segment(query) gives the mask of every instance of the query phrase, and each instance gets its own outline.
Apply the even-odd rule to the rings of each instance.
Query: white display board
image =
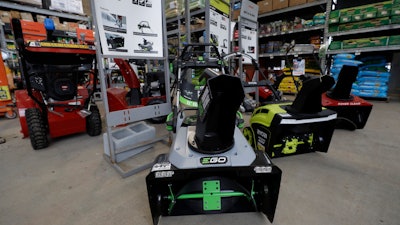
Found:
[[[240,42],[241,50],[248,54],[255,59],[257,59],[258,53],[258,21],[257,23],[258,17],[258,5],[248,0],[243,0],[240,13]],[[250,64],[251,60],[245,56],[243,63]]]
[[[242,51],[243,51],[248,54],[253,58],[255,59],[257,58],[258,50],[258,42],[257,40],[258,36],[257,23],[247,20],[243,18],[240,23],[241,27],[241,32],[240,30],[241,38],[240,36]],[[250,58],[244,57],[243,59],[243,63],[250,64],[251,62]]]
[[[95,6],[97,29],[99,33],[102,51],[104,57],[111,56],[123,56],[149,58],[164,57],[163,42],[163,30],[162,9],[162,5],[158,2],[163,0],[119,0],[115,1],[105,0],[95,0]],[[157,1],[157,5],[153,3]]]
[[[216,44],[220,53],[222,54],[223,53],[228,54],[230,51],[230,41],[229,36],[230,22],[228,14],[227,14],[221,10],[215,7],[211,6],[210,9],[210,23],[209,27],[210,33],[210,42]]]

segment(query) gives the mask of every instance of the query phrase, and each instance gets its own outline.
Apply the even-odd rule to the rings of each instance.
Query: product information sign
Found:
[[[244,18],[242,18],[241,23],[241,44],[242,48],[241,50],[248,54],[252,57],[256,59],[258,54],[257,37],[258,32],[257,31],[257,23],[255,23]],[[251,63],[251,60],[247,57],[242,58],[244,59],[243,63]]]
[[[216,45],[217,46],[220,53],[223,54],[223,53],[228,54],[230,49],[229,44],[229,18],[228,14],[225,13],[211,6],[210,9],[210,42]]]
[[[158,0],[120,0],[116,1],[104,0],[96,0],[95,9],[95,14],[97,25],[97,29],[99,33],[103,56],[121,56],[153,58],[159,57],[163,57],[163,35],[162,4],[159,4]]]

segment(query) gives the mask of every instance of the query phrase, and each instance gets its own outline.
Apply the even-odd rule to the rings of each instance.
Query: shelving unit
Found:
[[[194,3],[202,1],[190,0],[183,0],[184,6],[182,6],[184,10],[173,18],[167,19],[167,35],[169,44],[172,39],[179,40],[174,42],[176,47],[182,50],[182,42],[191,43],[199,43],[197,42],[211,43],[216,44],[220,51],[224,50],[226,54],[229,49],[228,42],[229,44],[229,9],[230,11],[229,3],[224,0],[205,0],[203,5],[200,7],[193,7]],[[225,32],[217,33],[216,28],[227,31],[225,35],[220,35]],[[170,55],[170,58],[175,57]]]
[[[328,64],[334,64],[334,56],[338,54],[350,54],[355,55],[355,60],[364,59],[370,57],[380,57],[386,61],[391,74],[390,79],[387,83],[376,83],[374,86],[384,89],[388,87],[387,94],[393,93],[400,89],[400,79],[393,75],[399,72],[397,61],[399,57],[400,49],[400,2],[396,0],[392,1],[372,0],[362,2],[353,0],[351,1],[340,1],[337,5],[333,4],[336,9],[331,11],[328,20],[328,30],[327,37],[331,37],[331,43],[326,53],[327,55]],[[388,99],[388,95],[381,94],[385,92],[376,91],[368,86],[364,86],[363,89],[370,88],[369,94],[359,95],[362,97],[372,97]],[[372,83],[380,81],[378,78],[368,77]],[[359,80],[361,76],[360,74],[356,83],[358,85],[364,85]],[[354,89],[355,93],[357,94],[357,89]]]
[[[55,17],[60,18],[61,21],[74,22],[82,23],[89,27],[91,26],[91,21],[90,17],[83,15],[58,11],[42,8],[38,5],[30,4],[26,4],[14,2],[4,1],[0,1],[0,10],[5,11],[15,11],[27,13],[31,13],[33,19],[37,21],[38,16]],[[18,58],[15,48],[14,39],[9,37],[13,37],[12,31],[10,23],[0,21],[1,26],[0,31],[0,48],[4,51],[8,52],[12,57],[8,61],[10,69],[14,72],[14,76],[18,79],[20,71],[19,65]],[[60,33],[63,37],[68,38],[76,38],[76,32],[65,31]],[[41,1],[44,2],[43,7],[48,7],[50,1]]]
[[[284,30],[272,30],[265,33],[262,28],[265,24],[280,20],[293,19],[298,17],[304,20],[312,20],[314,15],[318,13],[329,12],[328,0],[320,0],[312,2],[276,10],[261,14],[257,17],[260,25],[259,37],[260,49],[260,53],[259,55],[260,61],[267,61],[262,58],[268,58],[270,62],[272,58],[276,57],[280,58],[287,55],[284,50],[280,50],[276,51],[276,49],[265,50],[268,46],[262,47],[271,41],[277,41],[282,43],[289,43],[294,40],[296,44],[310,44],[309,36],[319,36],[321,44],[326,42],[327,25],[326,23],[309,26],[301,26],[297,28],[287,28]],[[298,52],[289,52],[288,55],[296,56],[299,55],[309,55],[315,52],[303,51]]]

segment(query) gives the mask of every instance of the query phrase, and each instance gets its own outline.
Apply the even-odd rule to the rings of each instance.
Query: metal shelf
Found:
[[[259,37],[260,38],[270,37],[284,35],[296,33],[306,32],[311,31],[318,30],[322,30],[326,27],[323,25],[319,25],[317,26],[308,27],[306,28],[296,29],[284,32],[276,32],[268,34],[260,34]]]
[[[68,13],[54,11],[35,7],[33,6],[22,5],[17,3],[6,2],[4,1],[0,1],[0,8],[7,8],[17,10],[30,12],[40,14],[48,15],[52,16],[56,16],[73,20],[82,21],[89,21],[89,17],[81,15],[72,14]]]
[[[326,54],[331,55],[343,53],[352,53],[359,54],[364,52],[368,52],[387,51],[395,51],[400,50],[400,45],[394,45],[390,46],[379,46],[375,47],[357,48],[345,49],[331,50],[327,50]]]
[[[347,31],[330,32],[329,31],[328,36],[334,37],[337,36],[341,36],[354,34],[363,33],[367,33],[379,31],[389,30],[400,29],[400,24],[389,24],[391,25],[386,25],[378,27],[364,28],[351,30]]]
[[[277,10],[272,11],[267,13],[261,14],[257,17],[260,18],[267,17],[271,16],[288,12],[295,11],[301,9],[317,6],[322,5],[326,5],[326,4],[328,0],[318,0],[313,2],[289,7]]]
[[[270,58],[286,56],[286,54],[285,52],[275,52],[271,53],[261,53],[259,54],[259,58]],[[316,53],[316,51],[303,51],[299,52],[289,52],[287,55],[290,56],[307,55],[311,55]]]

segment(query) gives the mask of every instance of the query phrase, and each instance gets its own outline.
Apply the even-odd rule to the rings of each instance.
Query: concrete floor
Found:
[[[48,148],[37,151],[32,150],[29,139],[21,139],[19,119],[9,120],[0,117],[0,136],[6,138],[7,142],[0,145],[0,225],[67,225],[71,224],[94,225],[126,224],[151,225],[151,217],[148,205],[145,178],[147,170],[123,179],[103,157],[102,136],[90,137],[85,134],[80,134],[53,140]],[[319,225],[323,224],[336,225],[371,225],[384,224],[391,225],[400,224],[400,105],[398,101],[385,102],[379,101],[371,101],[374,106],[365,129],[355,131],[335,130],[328,153],[312,153],[275,159],[272,161],[283,170],[283,174],[279,198],[274,225]],[[184,218],[171,218],[174,224],[206,224],[226,224],[255,225],[256,216],[248,218],[235,215],[223,220],[213,216],[195,220]],[[158,143],[153,149],[146,153],[151,160],[157,153],[169,151],[164,143]],[[128,161],[125,166],[129,167],[137,164]],[[265,220],[258,218],[261,223],[268,224]]]

